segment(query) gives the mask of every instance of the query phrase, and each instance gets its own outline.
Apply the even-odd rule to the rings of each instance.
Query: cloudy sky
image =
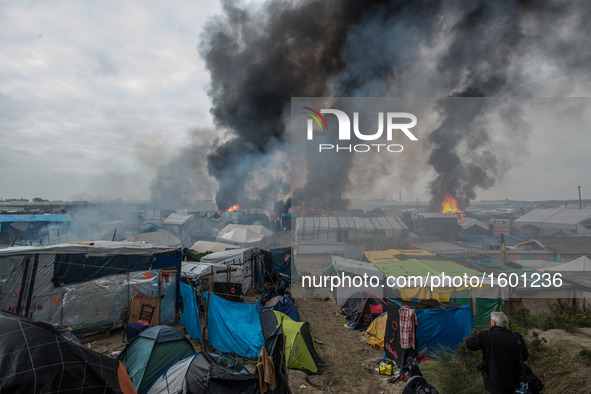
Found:
[[[212,129],[211,106],[207,94],[209,76],[197,49],[205,20],[222,11],[218,1],[57,1],[30,1],[3,1],[0,7],[0,198],[95,199],[149,199],[151,183],[159,166],[178,156],[186,145],[202,138],[205,145],[213,136],[195,129]],[[591,197],[591,182],[587,171],[589,132],[588,100],[580,99],[577,103],[563,101],[543,108],[532,106],[525,117],[531,125],[528,139],[511,169],[489,190],[479,192],[478,199],[558,199],[577,198],[577,186],[582,185],[583,197]],[[558,68],[536,66],[535,56],[529,60],[538,85],[553,85],[560,96],[587,96],[588,79],[582,85]],[[427,185],[434,173],[424,170],[419,180],[402,191],[405,200],[429,199]],[[561,90],[560,86],[576,87],[574,90]],[[551,108],[562,108],[554,114]]]
[[[0,198],[41,197],[51,199],[102,198],[148,199],[149,185],[157,165],[167,160],[187,139],[188,131],[197,126],[212,125],[206,89],[208,78],[196,47],[205,18],[219,11],[219,3],[210,1],[97,1],[5,1],[0,4],[0,181]]]

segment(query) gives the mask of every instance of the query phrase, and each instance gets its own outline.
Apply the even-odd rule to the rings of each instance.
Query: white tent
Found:
[[[357,287],[352,284],[344,283],[339,287],[335,288],[333,292],[336,301],[336,305],[340,306],[344,305],[348,298],[355,293],[361,291],[367,291],[375,294],[380,297],[383,297],[384,290],[383,286],[385,278],[385,274],[374,265],[363,261],[352,260],[337,256],[332,256],[332,262],[327,271],[327,275],[341,277],[369,276],[373,276],[379,278],[379,283],[378,287],[366,286],[368,287]]]
[[[591,260],[585,256],[582,256],[578,258],[567,263],[561,264],[555,267],[546,270],[554,272],[556,271],[561,272],[568,271],[587,272],[591,272]]]
[[[154,245],[164,245],[173,247],[177,247],[181,246],[181,242],[180,238],[169,232],[162,229],[156,230],[158,231],[136,234],[124,240],[127,242],[143,242],[148,243]]]
[[[234,245],[226,243],[206,241],[196,241],[190,249],[200,253],[203,253],[209,251],[214,252],[220,252],[225,251],[231,249],[239,249],[239,246]]]
[[[250,225],[230,224],[218,232],[216,241],[229,243],[243,247],[252,247],[265,248],[269,237],[273,235],[273,232],[260,225]]]

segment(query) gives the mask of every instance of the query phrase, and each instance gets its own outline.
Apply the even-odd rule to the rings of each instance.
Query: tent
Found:
[[[133,387],[124,365],[117,360],[100,354],[63,337],[52,325],[31,320],[4,312],[0,312],[0,369],[0,385],[2,392],[18,393],[77,392],[134,393]]]
[[[375,348],[384,349],[384,342],[385,330],[387,322],[387,314],[386,312],[374,319],[370,325],[367,329],[365,334],[363,338],[369,345]]]
[[[379,278],[380,283],[384,283],[384,273],[372,264],[367,262],[352,260],[336,256],[332,256],[332,261],[329,265],[326,272],[327,276],[349,277],[353,278],[359,276],[363,277],[365,275]],[[353,283],[347,283],[347,281],[343,280],[340,287],[336,287],[333,291],[333,295],[336,300],[336,305],[340,306],[344,305],[347,299],[353,294],[360,291],[370,291],[374,293],[379,297],[383,297],[383,287],[380,286],[376,287],[366,286],[358,287],[353,285]]]
[[[254,304],[234,302],[230,301],[211,293],[202,293],[206,297],[207,307],[207,327],[208,337],[210,345],[220,351],[233,354],[250,359],[256,359],[261,349],[264,345],[264,340],[262,328],[260,321],[260,312],[262,308],[258,301]]]
[[[370,325],[373,320],[384,312],[386,307],[386,303],[384,300],[373,293],[363,291],[352,294],[347,300],[342,308],[342,312],[346,317],[349,323],[349,327],[360,330],[366,329]]]
[[[133,385],[139,394],[145,393],[153,381],[171,364],[195,352],[191,343],[182,333],[170,326],[161,325],[149,328],[143,331],[131,342],[127,345],[118,358],[126,366]]]
[[[259,392],[259,382],[257,374],[250,374],[243,367],[239,370],[229,367],[223,363],[223,356],[218,357],[204,351],[188,356],[176,362],[157,378],[147,391],[148,394],[172,393],[186,393],[196,394],[207,393],[251,393],[255,394]]]
[[[263,311],[272,310],[276,310],[281,312],[287,315],[293,320],[297,322],[301,321],[299,313],[293,301],[289,297],[285,296],[275,296],[268,301],[263,307]]]
[[[132,236],[126,239],[125,238],[125,242],[144,242],[149,244],[158,245],[166,245],[172,247],[180,247],[182,243],[181,239],[175,235],[167,231],[162,229],[158,229],[158,230],[151,232],[140,233]]]
[[[218,232],[216,240],[218,242],[228,243],[240,246],[241,247],[252,247],[265,248],[268,240],[274,233],[261,225],[253,225],[229,224]]]
[[[34,247],[29,246],[0,249],[0,309],[36,320],[50,322],[73,328],[75,333],[121,327],[126,324],[131,297],[138,295],[160,297],[160,322],[173,323],[176,317],[177,287],[177,275],[165,269],[170,268],[180,272],[182,256],[179,249],[141,243],[96,241],[87,243],[76,243]]]
[[[456,348],[458,344],[462,343],[464,337],[468,336],[473,328],[470,309],[468,306],[450,303],[440,303],[435,300],[427,300],[420,302],[387,299],[387,322],[385,331],[384,344],[385,353],[387,357],[394,360],[399,365],[406,364],[407,356],[412,355],[403,350],[400,343],[400,329],[399,311],[404,305],[414,309],[418,323],[415,329],[416,345],[414,351],[418,352],[422,350],[428,345],[428,351],[433,352],[445,348]]]
[[[285,350],[285,359],[288,368],[302,370],[307,373],[318,373],[321,364],[321,360],[317,352],[309,323],[305,322],[295,322],[286,315],[277,311],[266,311],[262,313],[263,324],[266,333],[276,327],[281,326],[286,339]]]

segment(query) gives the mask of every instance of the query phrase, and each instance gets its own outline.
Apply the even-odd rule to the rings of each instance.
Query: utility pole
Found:
[[[579,208],[582,209],[581,194],[581,186],[578,186],[579,200]]]

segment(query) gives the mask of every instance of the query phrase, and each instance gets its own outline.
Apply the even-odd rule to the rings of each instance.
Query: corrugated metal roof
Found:
[[[522,216],[514,221],[514,225],[521,226],[532,225],[542,227],[547,227],[559,225],[571,225],[566,228],[576,228],[576,224],[580,223],[585,220],[591,218],[591,209],[559,208],[554,209],[535,209]]]
[[[333,230],[388,230],[392,229],[397,230],[401,230],[406,229],[406,225],[396,218],[392,217],[374,217],[370,218],[352,217],[296,217],[296,231],[300,232],[304,231]]]
[[[543,244],[548,249],[556,253],[562,254],[583,255],[591,255],[591,237],[558,237],[554,238],[538,238],[537,240]]]

